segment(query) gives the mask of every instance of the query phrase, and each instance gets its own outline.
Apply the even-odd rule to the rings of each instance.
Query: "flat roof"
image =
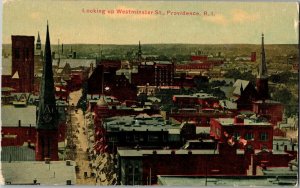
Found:
[[[35,161],[35,150],[30,148],[27,146],[2,146],[1,149],[1,161]]]
[[[291,170],[289,167],[267,167],[267,169],[266,170],[262,170],[263,174],[266,175],[282,176],[286,175],[297,176],[298,172],[298,167],[294,166],[293,167]]]
[[[71,180],[71,183],[74,184],[76,183],[76,174],[75,169],[76,163],[73,161],[71,161],[71,165],[69,166],[66,165],[66,161],[51,161],[50,164],[47,164],[43,161],[25,161],[20,162],[2,162],[1,169],[2,174],[5,182],[11,182],[11,184],[32,184],[35,178],[40,185],[66,185],[66,180]]]
[[[257,122],[253,119],[249,119],[245,118],[244,121],[244,123],[234,123],[234,118],[213,118],[217,121],[222,125],[225,126],[234,126],[232,125],[236,126],[239,125],[245,126],[254,125],[267,126],[271,126],[271,123],[267,122]]]
[[[219,154],[218,150],[208,149],[201,150],[197,149],[193,150],[187,149],[188,150],[182,149],[174,150],[166,149],[150,150],[142,149],[138,150],[136,149],[118,147],[118,154],[123,157],[140,157],[144,155],[152,155],[155,150],[157,155],[171,155],[171,152],[174,151],[176,155],[188,155],[190,150],[193,153],[191,154],[201,155],[201,154],[205,155],[209,154],[213,155],[215,154]]]
[[[104,125],[103,125],[106,130],[111,132],[128,131],[134,131],[132,130],[139,131],[168,131],[169,129],[173,129],[170,131],[174,132],[173,128],[174,129],[180,129],[180,127],[169,124],[160,116],[150,116],[146,114],[140,114],[136,116],[116,116],[106,119]]]
[[[162,175],[158,175],[158,184],[160,185],[173,186],[211,186],[233,187],[240,186],[278,186],[282,185],[289,186],[295,186],[297,183],[297,176],[281,176],[277,178],[273,176],[207,176],[209,177],[201,176],[174,176]]]
[[[2,106],[1,107],[1,115],[2,127],[18,127],[19,121],[20,119],[21,121],[21,127],[28,127],[31,125],[32,127],[36,127],[36,106],[32,105],[29,105],[25,107],[16,107],[12,105],[4,105]]]

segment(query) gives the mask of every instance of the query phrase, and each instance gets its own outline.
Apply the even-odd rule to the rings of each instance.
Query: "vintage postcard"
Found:
[[[0,185],[31,185],[124,186],[128,185],[191,186],[298,186],[299,62],[299,5],[296,1],[286,2],[257,1],[253,2],[221,1],[142,1],[26,0],[2,0],[1,102],[1,152]]]

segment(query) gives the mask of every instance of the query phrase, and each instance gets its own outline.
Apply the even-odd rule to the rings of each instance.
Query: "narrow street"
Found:
[[[89,163],[87,151],[88,145],[87,128],[82,110],[80,109],[76,110],[76,106],[78,101],[81,96],[82,92],[81,90],[70,93],[70,105],[74,104],[74,106],[70,111],[71,124],[72,126],[71,128],[74,140],[72,141],[76,144],[76,148],[74,152],[76,153],[75,157],[75,161],[78,167],[77,174],[76,173],[77,179],[77,180],[76,184],[81,185],[95,185],[95,177],[92,177],[92,171],[90,167],[89,168]]]

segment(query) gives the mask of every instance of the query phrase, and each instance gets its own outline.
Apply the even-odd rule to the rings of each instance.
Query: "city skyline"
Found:
[[[118,1],[112,2],[100,1],[76,2],[76,4],[72,1],[57,1],[54,3],[47,1],[39,2],[34,0],[34,4],[29,1],[24,2],[16,0],[14,1],[3,1],[3,44],[11,44],[11,35],[32,35],[36,36],[39,31],[42,42],[45,37],[43,27],[48,19],[52,34],[51,40],[54,45],[59,38],[60,43],[69,44],[136,44],[139,40],[144,44],[157,44],[161,43],[188,44],[260,44],[259,36],[264,33],[266,37],[265,44],[297,44],[298,40],[298,14],[297,7],[295,2],[257,2],[253,3],[227,2],[200,2],[188,1],[183,3],[178,1],[154,2],[130,1],[122,2]],[[167,15],[168,11],[180,12],[184,11],[189,12],[196,12],[203,13],[205,10],[209,15],[212,11],[215,16],[205,16]],[[144,14],[117,14],[116,11],[120,9],[134,11],[161,11],[166,15]],[[115,10],[115,14],[108,14],[107,10]],[[86,13],[87,10],[94,10],[98,13]],[[96,11],[105,10],[107,14],[102,14]],[[268,8],[272,5],[272,9]]]

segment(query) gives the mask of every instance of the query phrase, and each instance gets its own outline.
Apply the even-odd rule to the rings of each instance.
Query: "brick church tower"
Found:
[[[29,93],[33,92],[34,88],[34,36],[25,36],[13,35],[12,37],[11,35],[12,43],[12,74],[13,78],[19,79],[18,86],[18,92],[29,92]]]
[[[45,159],[43,158],[49,158],[52,160],[58,160],[58,112],[56,108],[55,93],[54,86],[54,82],[52,68],[52,62],[50,42],[48,23],[47,24],[47,28],[45,48],[45,61],[43,65],[43,73],[40,88],[39,105],[37,115],[38,113],[37,124],[37,130],[36,153],[36,160],[40,161]]]
[[[262,34],[262,46],[261,57],[261,61],[259,67],[258,73],[256,81],[256,85],[257,89],[258,97],[259,100],[264,100],[269,99],[268,79],[268,77],[266,64],[265,57],[264,40],[264,34]]]

